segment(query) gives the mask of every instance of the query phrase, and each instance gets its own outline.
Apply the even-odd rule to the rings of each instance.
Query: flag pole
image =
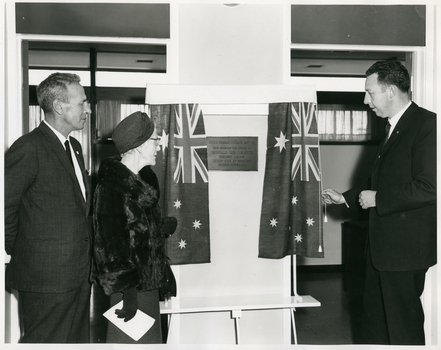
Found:
[[[294,254],[292,255],[291,256],[292,276],[291,275],[292,280],[292,284],[294,300],[300,302],[302,301],[302,297],[297,294],[297,272],[296,255]]]
[[[320,139],[320,134],[317,128],[318,136],[318,151],[319,169],[320,175],[319,194],[319,203],[322,203],[321,194],[322,196],[323,186],[323,178],[321,158]],[[320,233],[321,232],[323,232],[323,225],[322,220],[323,219],[319,218],[319,224],[320,226],[319,231],[319,244],[318,251],[319,253],[323,252],[323,237]],[[324,201],[324,216],[323,221],[324,223],[328,222],[327,215],[326,201],[325,203]],[[316,114],[317,126],[318,124],[318,108],[316,104]]]

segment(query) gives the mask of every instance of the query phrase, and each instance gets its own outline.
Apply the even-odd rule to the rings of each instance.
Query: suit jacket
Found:
[[[370,189],[376,191],[376,207],[369,208],[369,232],[368,239],[373,264],[378,270],[387,271],[399,271],[424,269],[436,264],[437,251],[436,230],[436,114],[419,107],[413,102],[399,120],[384,148],[380,150],[373,166]],[[345,198],[350,207],[357,207],[358,203],[358,194],[366,188],[354,188],[344,193]]]
[[[6,284],[20,291],[43,292],[63,292],[77,287],[89,279],[90,263],[91,221],[89,217],[90,201],[90,183],[85,170],[81,147],[78,141],[71,137],[70,140],[84,177],[87,196],[85,201],[73,168],[66,154],[64,147],[57,137],[45,123],[41,123],[39,127],[18,139],[5,154],[5,250],[12,257],[6,271]]]

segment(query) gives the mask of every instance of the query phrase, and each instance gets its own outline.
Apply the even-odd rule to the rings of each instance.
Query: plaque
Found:
[[[208,170],[229,171],[258,171],[258,137],[207,137],[208,157]]]

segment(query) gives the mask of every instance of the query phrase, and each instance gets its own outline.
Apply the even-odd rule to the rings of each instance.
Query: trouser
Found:
[[[89,283],[85,282],[82,286],[71,291],[60,293],[40,293],[19,291],[19,306],[24,334],[20,340],[21,343],[90,343],[90,295],[91,287]]]
[[[424,314],[420,298],[424,288],[426,269],[410,271],[378,271],[373,265],[371,260],[370,251],[367,255],[365,289],[363,304],[362,338],[361,343],[368,344],[407,345],[425,345],[424,324]]]

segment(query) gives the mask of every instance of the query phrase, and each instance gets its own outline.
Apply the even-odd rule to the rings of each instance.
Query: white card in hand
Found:
[[[116,314],[115,315],[115,310],[122,309],[123,305],[123,301],[121,301],[112,307],[103,314],[107,319],[136,341],[138,341],[153,325],[156,320],[138,309],[135,315],[130,321],[124,322],[124,318],[118,318]]]

